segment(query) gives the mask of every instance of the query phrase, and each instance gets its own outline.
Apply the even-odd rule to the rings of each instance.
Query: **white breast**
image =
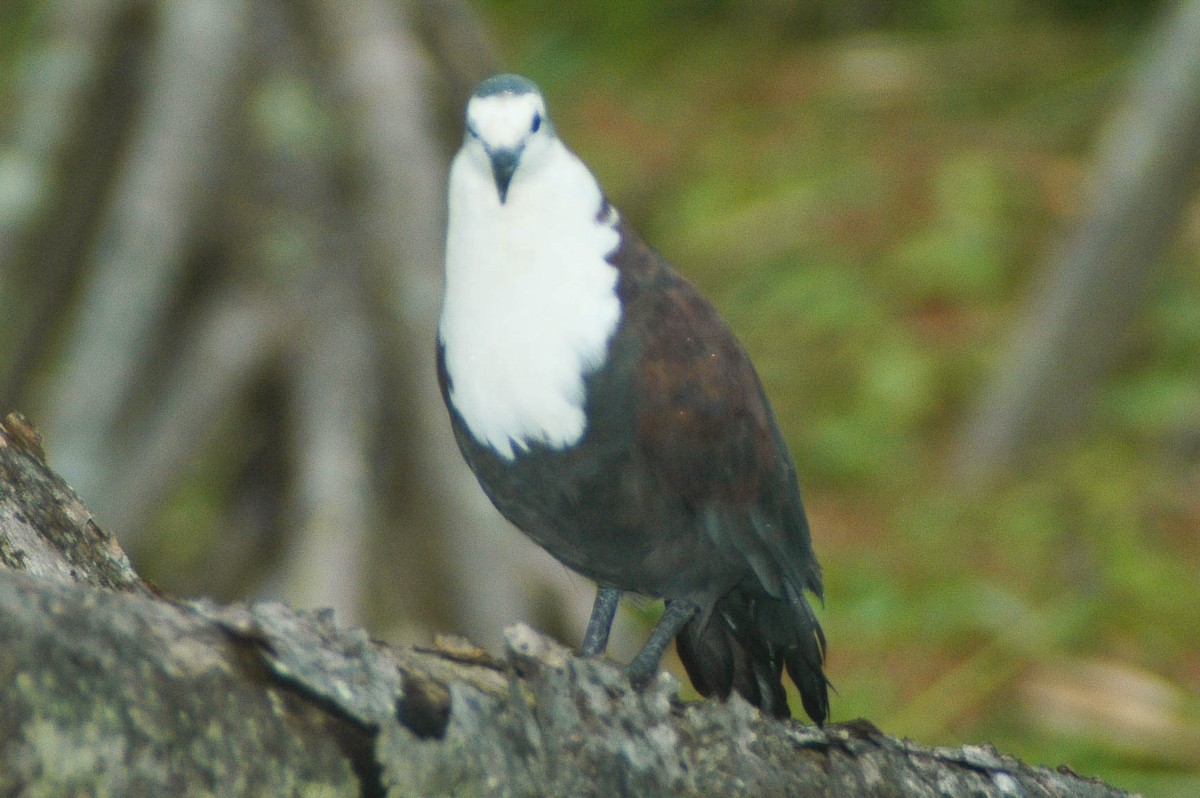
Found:
[[[463,151],[456,157],[450,173],[445,295],[439,330],[451,385],[450,399],[475,439],[508,460],[534,442],[561,449],[578,442],[586,430],[584,376],[603,362],[609,339],[619,323],[620,304],[616,294],[617,270],[605,259],[619,244],[615,212],[601,222],[595,219],[603,201],[600,190],[586,167],[557,140],[552,151],[530,174],[517,170],[505,205],[500,205],[491,175]]]

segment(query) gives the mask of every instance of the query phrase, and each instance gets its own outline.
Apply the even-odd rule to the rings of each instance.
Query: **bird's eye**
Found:
[[[479,134],[473,125],[469,124],[466,127],[467,132],[470,137],[477,139],[479,138]]]
[[[537,132],[541,125],[542,119],[539,113],[535,113],[532,120],[531,127],[531,132]]]

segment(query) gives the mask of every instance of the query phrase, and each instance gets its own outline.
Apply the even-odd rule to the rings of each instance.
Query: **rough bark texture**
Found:
[[[461,640],[439,640],[431,649],[386,647],[356,629],[337,628],[330,613],[302,613],[278,603],[224,606],[164,598],[138,578],[115,542],[93,524],[81,500],[44,464],[36,433],[12,415],[0,427],[0,710],[0,795],[542,795],[1117,796],[1125,793],[1069,771],[1028,766],[985,745],[938,750],[891,738],[864,720],[818,728],[766,719],[743,701],[680,703],[668,674],[638,693],[612,664],[579,659],[523,625],[508,630],[505,658],[498,661]]]

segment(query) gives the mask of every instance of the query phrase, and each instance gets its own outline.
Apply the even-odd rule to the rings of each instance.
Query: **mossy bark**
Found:
[[[499,661],[459,640],[440,640],[427,649],[387,647],[358,630],[338,628],[329,613],[302,613],[278,603],[225,606],[165,598],[137,577],[116,542],[94,524],[81,500],[44,463],[36,433],[12,415],[0,427],[0,756],[0,795],[239,795],[370,796],[453,795],[676,796],[680,795],[981,796],[1117,796],[1125,793],[1067,770],[1030,767],[985,745],[935,750],[887,736],[866,721],[815,727],[765,718],[743,701],[680,703],[673,678],[664,674],[641,692],[632,690],[620,670],[606,662],[583,660],[522,625],[508,630],[505,657]]]

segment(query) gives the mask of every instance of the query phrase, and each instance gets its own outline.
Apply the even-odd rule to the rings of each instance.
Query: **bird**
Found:
[[[539,86],[524,76],[502,73],[481,82],[466,103],[464,140],[449,168],[444,292],[437,333],[437,376],[458,447],[490,501],[509,521],[563,564],[597,583],[596,595],[579,652],[587,658],[604,654],[619,601],[625,593],[664,600],[664,612],[626,671],[635,688],[651,682],[671,641],[697,693],[727,699],[734,691],[770,717],[791,717],[782,675],[785,667],[810,718],[821,725],[829,714],[824,635],[807,596],[824,599],[822,573],[813,549],[794,464],[750,357],[711,304],[628,224],[608,199],[591,171],[557,134]]]

